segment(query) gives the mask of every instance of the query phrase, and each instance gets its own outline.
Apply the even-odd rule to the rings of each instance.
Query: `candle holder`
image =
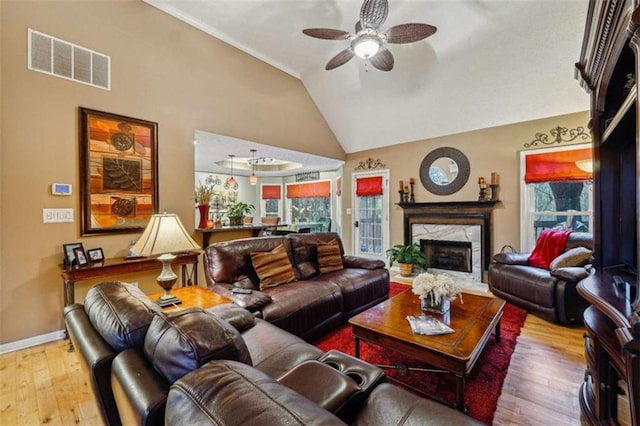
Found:
[[[497,184],[492,184],[490,185],[491,193],[491,201],[498,201],[498,191],[499,185]]]
[[[400,204],[405,204],[409,202],[409,192],[405,190],[400,190],[398,191],[400,198]]]
[[[409,198],[408,202],[411,203],[415,203],[414,189],[414,185],[415,183],[410,181],[410,187]]]
[[[487,185],[483,183],[481,184],[479,184],[480,189],[479,193],[479,197],[478,200],[481,201],[489,201],[490,199],[489,191],[487,189]]]

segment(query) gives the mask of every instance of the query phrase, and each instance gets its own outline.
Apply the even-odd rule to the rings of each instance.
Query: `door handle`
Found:
[[[359,221],[356,220],[354,223],[354,227],[358,228],[359,226]]]

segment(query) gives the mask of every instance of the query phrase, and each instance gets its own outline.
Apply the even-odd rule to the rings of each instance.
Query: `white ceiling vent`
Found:
[[[41,72],[100,88],[110,90],[110,65],[111,57],[45,34],[34,30],[28,29],[28,69]]]

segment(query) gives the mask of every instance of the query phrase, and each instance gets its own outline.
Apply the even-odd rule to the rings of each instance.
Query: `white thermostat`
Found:
[[[53,195],[71,195],[72,193],[72,186],[71,184],[59,183],[53,183],[51,187],[51,191]]]

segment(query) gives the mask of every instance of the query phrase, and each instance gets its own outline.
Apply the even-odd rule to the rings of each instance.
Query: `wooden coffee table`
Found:
[[[458,300],[451,302],[451,308],[448,314],[434,316],[447,324],[454,329],[453,333],[433,336],[413,334],[406,316],[419,316],[421,312],[419,298],[409,290],[399,294],[353,317],[349,321],[353,328],[355,356],[360,357],[360,341],[363,340],[385,348],[397,351],[435,368],[422,371],[453,374],[457,377],[456,402],[444,401],[440,395],[427,395],[443,402],[448,403],[461,411],[466,411],[464,400],[465,381],[486,344],[494,329],[497,342],[500,340],[500,321],[505,303],[503,299],[466,294],[463,295],[464,305]]]
[[[232,303],[232,300],[226,297],[220,295],[203,287],[196,285],[182,287],[171,289],[171,294],[179,298],[182,303],[165,307],[163,310],[168,311],[181,308],[194,307],[205,309],[224,303]],[[159,292],[148,295],[154,301],[158,298],[163,295],[163,292]]]

